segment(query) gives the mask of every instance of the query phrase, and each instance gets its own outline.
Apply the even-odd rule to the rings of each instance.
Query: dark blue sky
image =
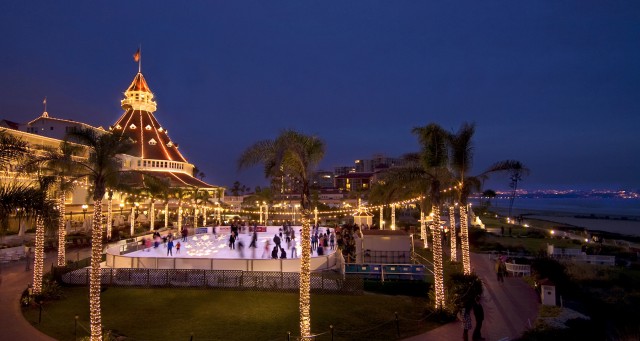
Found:
[[[411,128],[434,122],[454,131],[465,121],[477,122],[475,169],[480,171],[499,159],[519,159],[533,170],[523,188],[640,188],[640,43],[640,2],[636,1],[370,1],[258,1],[124,2],[63,1],[59,2],[5,1],[0,4],[0,118],[24,122],[41,114],[43,97],[47,95],[50,115],[109,127],[123,113],[118,103],[138,68],[131,58],[140,42],[143,49],[143,72],[158,102],[157,117],[188,159],[206,172],[207,182],[228,186],[237,179],[251,186],[264,183],[260,169],[236,173],[236,160],[241,151],[257,140],[275,137],[281,129],[292,128],[324,138],[328,147],[322,168],[328,169],[379,153],[396,156],[419,149]],[[505,189],[505,178],[491,186]]]

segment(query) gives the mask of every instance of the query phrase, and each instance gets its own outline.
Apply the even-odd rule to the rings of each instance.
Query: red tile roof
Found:
[[[131,84],[127,90],[128,91],[136,91],[151,92],[151,91],[143,75],[139,72],[135,77]]]
[[[112,127],[113,131],[130,138],[135,142],[134,147],[126,154],[146,159],[187,162],[178,149],[176,144],[169,137],[166,129],[163,129],[153,114],[146,111],[138,110],[128,109]]]

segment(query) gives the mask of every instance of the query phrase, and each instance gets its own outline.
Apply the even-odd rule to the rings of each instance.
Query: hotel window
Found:
[[[130,127],[130,129],[136,129],[136,125],[135,124],[131,124]]]

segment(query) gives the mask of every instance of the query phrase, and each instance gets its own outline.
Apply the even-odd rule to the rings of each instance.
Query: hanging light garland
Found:
[[[469,242],[468,225],[467,206],[462,204],[459,207],[460,216],[461,236],[462,255],[463,267],[463,272],[467,275],[471,274],[471,272]]]
[[[66,226],[64,217],[66,213],[65,202],[66,198],[65,194],[63,190],[61,190],[60,193],[58,205],[59,218],[58,225],[58,245],[57,262],[57,266],[61,267],[66,265],[66,257],[65,253],[66,241]]]
[[[44,219],[39,213],[36,217],[36,228],[35,251],[34,267],[33,280],[33,293],[37,295],[42,292],[42,283],[44,260]]]
[[[455,218],[455,208],[452,204],[449,208],[450,231],[451,259],[452,262],[457,262],[457,242]]]
[[[101,309],[100,295],[101,281],[101,274],[100,263],[102,259],[102,231],[100,221],[102,214],[102,200],[94,200],[94,213],[92,229],[91,263],[90,274],[89,296],[90,302],[90,337],[91,341],[98,341],[102,340]]]
[[[309,217],[311,212],[307,209],[302,209],[302,219],[301,244],[302,248],[301,252],[300,271],[299,309],[300,315],[300,331],[303,341],[311,337],[310,294],[310,256],[311,252],[310,237],[310,224]]]
[[[436,309],[445,309],[445,303],[444,281],[443,264],[443,260],[442,239],[440,225],[440,211],[439,206],[432,206],[433,222],[431,226],[433,241],[433,250],[434,272],[434,294],[435,300],[434,304]]]

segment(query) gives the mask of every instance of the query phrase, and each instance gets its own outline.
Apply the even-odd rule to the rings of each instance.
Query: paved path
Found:
[[[520,278],[506,277],[504,284],[498,283],[495,275],[494,264],[487,254],[477,254],[471,253],[471,259],[474,270],[484,283],[483,303],[485,318],[482,329],[482,335],[487,341],[510,340],[521,336],[524,331],[529,328],[530,324],[534,323],[538,313],[539,305],[536,292]],[[422,341],[427,340],[439,341],[462,340],[462,327],[460,322],[452,322],[423,334],[406,339],[404,341]],[[468,337],[471,341],[471,330]]]
[[[22,293],[28,284],[32,282],[33,274],[33,258],[31,258],[30,270],[25,272],[26,264],[26,260],[15,261],[1,265],[0,274],[0,307],[3,307],[0,311],[0,339],[5,340],[53,341],[54,339],[44,334],[32,326],[23,316],[21,310],[19,301]],[[74,250],[68,253],[67,257],[70,259],[83,258],[89,255],[90,249]],[[51,266],[57,255],[57,251],[47,253],[45,260],[45,271],[51,270]]]

